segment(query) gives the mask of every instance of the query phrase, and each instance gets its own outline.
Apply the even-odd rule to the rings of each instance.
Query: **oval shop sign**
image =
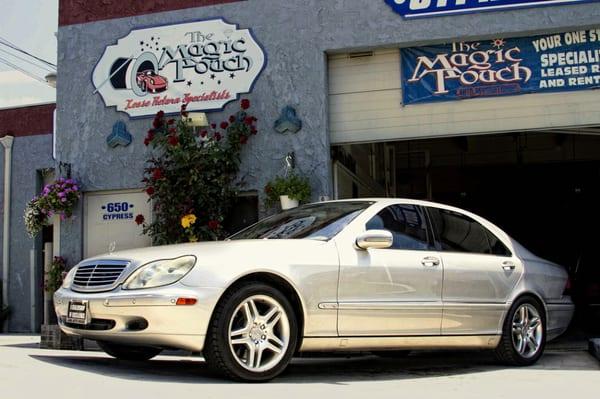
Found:
[[[188,111],[201,111],[220,110],[229,102],[250,91],[266,64],[265,54],[249,29],[238,29],[237,25],[228,23],[220,18],[200,21],[132,30],[128,35],[119,39],[116,44],[108,46],[93,71],[92,78],[96,93],[100,94],[106,106],[113,106],[133,117],[152,115],[161,110],[168,114],[179,112],[182,104],[186,103]]]
[[[486,11],[500,11],[521,8],[582,3],[597,2],[600,0],[385,0],[387,4],[391,6],[395,12],[408,19],[451,15],[455,14],[481,12]]]

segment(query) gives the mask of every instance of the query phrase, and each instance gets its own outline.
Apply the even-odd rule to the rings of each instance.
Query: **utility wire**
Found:
[[[35,63],[23,57],[21,57],[8,51],[4,50],[0,47],[0,52],[4,53],[29,64],[40,69],[44,69],[46,71],[50,72],[54,72],[57,70],[47,65],[41,65],[37,63]]]
[[[12,43],[6,39],[0,36],[0,43],[26,55],[27,55],[35,59],[56,69],[56,65],[47,61],[28,52],[22,49],[16,45]]]
[[[45,84],[47,84],[46,80],[20,67],[1,57],[0,58],[0,63],[3,63],[8,66],[29,76],[34,79],[39,81]]]

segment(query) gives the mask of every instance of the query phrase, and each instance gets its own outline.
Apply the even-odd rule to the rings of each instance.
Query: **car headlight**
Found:
[[[149,263],[137,269],[123,284],[123,289],[128,289],[132,290],[137,289],[151,288],[173,284],[183,278],[194,266],[196,261],[196,257],[190,255],[172,259],[160,260]]]
[[[77,267],[73,267],[66,275],[63,280],[62,287],[63,288],[67,289],[71,287],[72,284],[76,273]]]

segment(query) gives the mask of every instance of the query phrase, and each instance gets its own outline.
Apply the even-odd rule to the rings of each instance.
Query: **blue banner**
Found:
[[[489,11],[502,11],[519,8],[524,8],[545,6],[562,5],[581,3],[598,2],[599,0],[385,0],[387,4],[391,6],[395,12],[408,19],[453,15],[465,13],[469,13]]]
[[[403,103],[408,104],[465,99],[472,98],[544,92],[573,91],[600,87],[600,29],[587,30],[523,38],[484,40],[473,42],[463,42],[441,45],[401,49]]]

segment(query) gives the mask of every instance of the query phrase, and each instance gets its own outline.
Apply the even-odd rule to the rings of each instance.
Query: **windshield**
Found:
[[[299,239],[304,238],[320,240],[329,240],[338,233],[356,217],[374,202],[365,201],[351,201],[347,202],[335,202],[311,204],[285,211],[265,219],[252,226],[233,235],[228,238],[232,240],[243,239]]]

